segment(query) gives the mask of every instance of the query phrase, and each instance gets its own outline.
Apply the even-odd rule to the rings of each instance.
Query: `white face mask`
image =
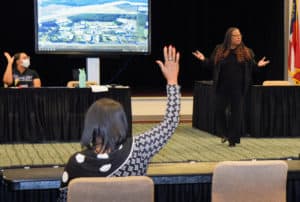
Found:
[[[26,68],[28,68],[30,65],[30,59],[28,58],[23,60],[22,61],[22,66]]]

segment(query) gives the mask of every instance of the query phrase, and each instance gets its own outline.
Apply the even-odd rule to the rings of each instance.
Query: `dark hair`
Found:
[[[228,28],[225,34],[223,42],[218,48],[215,55],[214,62],[216,64],[221,60],[227,57],[229,54],[231,46],[232,38],[232,32],[236,30],[240,30],[236,27],[231,27],[229,28]],[[243,62],[251,59],[252,57],[251,53],[248,47],[246,47],[242,40],[240,44],[236,49],[235,52],[236,53],[238,62]]]
[[[14,60],[12,66],[14,68],[18,67],[16,65],[17,60],[19,60],[21,56],[21,54],[27,54],[24,52],[17,52],[19,53],[15,53],[13,57],[14,57]]]
[[[226,50],[230,49],[231,45],[232,32],[236,30],[240,30],[236,27],[231,27],[229,28],[228,28],[225,34],[223,42],[223,45],[225,49]]]
[[[97,144],[101,144],[102,151],[108,151],[106,150],[114,151],[126,138],[128,130],[128,124],[125,112],[121,104],[118,102],[108,98],[102,98],[93,103],[89,108],[85,116],[84,128],[81,139],[81,145],[90,148]]]
[[[16,61],[19,60],[22,53],[23,52],[19,52],[19,53],[14,54],[13,58],[14,56],[14,60],[12,66],[14,68],[16,68]]]

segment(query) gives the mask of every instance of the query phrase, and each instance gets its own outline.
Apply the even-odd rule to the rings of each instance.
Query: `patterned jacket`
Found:
[[[66,188],[70,180],[79,177],[112,177],[140,175],[145,175],[147,170],[148,165],[152,157],[166,144],[167,140],[171,137],[179,123],[180,103],[180,86],[176,85],[167,85],[167,108],[166,113],[162,122],[148,131],[133,137],[134,138],[128,138],[124,144],[120,146],[118,150],[108,154],[97,154],[93,151],[87,150],[75,153],[70,158],[65,168],[62,178],[62,187],[60,195],[60,201],[66,201]]]

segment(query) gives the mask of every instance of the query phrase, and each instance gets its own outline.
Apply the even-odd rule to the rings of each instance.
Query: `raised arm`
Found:
[[[10,85],[13,83],[13,72],[12,67],[14,59],[14,57],[11,57],[9,53],[8,52],[4,52],[4,56],[6,57],[7,61],[7,66],[5,72],[4,71],[3,81],[5,84]]]
[[[218,45],[217,45],[211,54],[210,57],[205,57],[205,55],[201,52],[198,50],[193,51],[192,53],[195,57],[197,59],[201,62],[201,66],[209,70],[213,70],[212,69],[214,66],[214,60],[217,48],[220,46]]]
[[[203,53],[202,53],[198,50],[195,51],[191,53],[199,60],[202,61],[206,60],[205,59],[205,57]]]
[[[139,151],[143,152],[145,156],[150,157],[159,151],[165,144],[170,137],[171,137],[179,123],[180,101],[180,86],[178,86],[179,61],[180,55],[176,51],[175,47],[169,46],[163,48],[164,56],[164,62],[160,61],[161,60],[156,61],[160,67],[163,74],[166,79],[167,83],[167,106],[166,113],[162,122],[155,127],[148,131],[140,135],[135,138],[136,147],[140,147]]]
[[[164,56],[164,60],[165,62],[158,60],[155,62],[159,65],[164,76],[167,81],[167,84],[172,85],[177,85],[178,83],[179,66],[179,62],[180,56],[179,52],[176,52],[176,49],[170,45],[171,46],[167,47],[165,46],[163,50]]]
[[[256,57],[252,49],[249,48],[250,54],[252,58],[251,63],[251,68],[252,72],[256,74],[261,72],[264,67],[266,67],[270,62],[270,60],[266,60],[266,57],[262,57],[257,63],[256,58]]]
[[[260,67],[264,67],[270,63],[270,60],[266,60],[266,57],[264,57],[258,61],[257,66]]]

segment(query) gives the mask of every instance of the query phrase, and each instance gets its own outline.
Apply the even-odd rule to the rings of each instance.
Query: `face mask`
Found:
[[[22,66],[26,68],[28,68],[30,65],[30,59],[28,58],[23,60],[22,61]]]

